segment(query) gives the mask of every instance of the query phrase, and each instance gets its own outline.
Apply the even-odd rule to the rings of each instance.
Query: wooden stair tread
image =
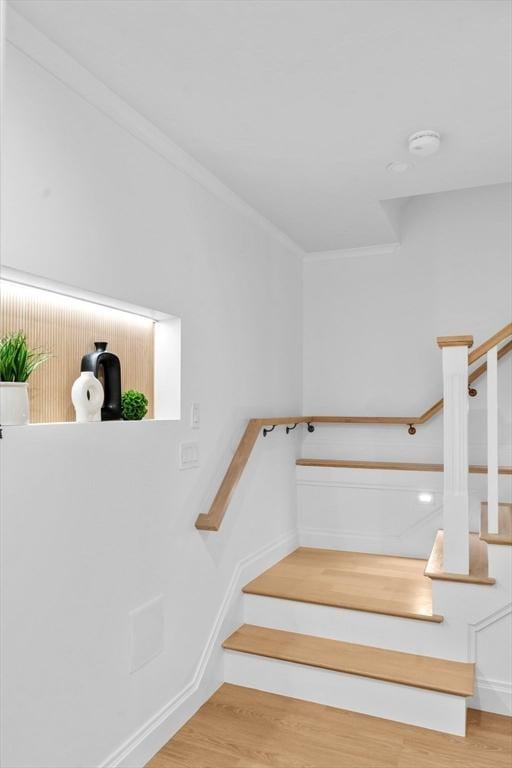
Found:
[[[445,572],[443,568],[444,531],[440,529],[437,533],[433,548],[425,570],[425,575],[432,579],[436,579],[466,583],[489,585],[495,584],[495,579],[488,576],[488,567],[487,544],[479,538],[478,533],[469,533],[469,559],[470,561],[469,574],[460,574]]]
[[[372,469],[408,471],[420,471],[443,472],[444,468],[443,464],[435,463],[409,462],[372,461],[352,460],[302,458],[296,460],[296,465],[301,466],[311,466],[341,468]],[[481,465],[469,465],[469,472],[476,474],[487,474],[487,466]],[[499,467],[499,474],[512,475],[512,467],[503,467]]]
[[[325,669],[461,696],[472,696],[474,691],[474,664],[447,660],[379,648],[297,633],[244,624],[223,643],[223,649],[262,656]]]
[[[342,608],[436,622],[441,622],[443,618],[432,613],[432,588],[430,580],[423,575],[426,561],[421,559],[333,550],[300,547],[242,588],[245,593]]]
[[[512,503],[499,503],[498,508],[498,534],[488,533],[488,506],[487,502],[482,502],[481,507],[481,519],[480,538],[485,542],[493,544],[512,545]]]

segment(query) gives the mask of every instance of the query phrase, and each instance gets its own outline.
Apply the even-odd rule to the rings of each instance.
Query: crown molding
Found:
[[[353,257],[380,256],[393,255],[399,251],[400,247],[400,242],[391,242],[393,243],[378,244],[344,249],[310,252],[305,255],[304,260],[308,262],[312,262],[328,260],[335,260]]]
[[[291,237],[281,230],[234,192],[166,135],[61,48],[47,37],[11,7],[7,5],[6,41],[96,109],[150,149],[226,204],[258,225],[288,249],[303,259],[304,251]]]

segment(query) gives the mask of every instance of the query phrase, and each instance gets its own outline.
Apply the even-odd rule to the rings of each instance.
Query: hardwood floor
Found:
[[[301,547],[243,587],[243,591],[247,593],[386,614],[408,618],[440,622],[443,618],[432,613],[432,582],[423,574],[427,561],[419,559],[342,551]]]
[[[510,768],[512,761],[512,719],[475,710],[468,710],[468,728],[466,738],[446,734],[250,689],[224,684],[182,729],[162,749],[148,764],[146,768]]]

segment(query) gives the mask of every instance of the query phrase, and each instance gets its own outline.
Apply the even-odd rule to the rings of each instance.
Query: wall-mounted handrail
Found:
[[[414,425],[423,425],[443,408],[444,400],[440,399],[420,416],[398,416],[394,417],[376,416],[300,416],[257,418],[250,419],[248,423],[208,513],[201,513],[197,518],[195,525],[199,530],[218,531],[223,518],[250,456],[260,432],[265,427],[306,423],[356,424],[409,425],[410,435],[416,431]],[[508,336],[512,336],[512,323],[510,323],[470,353],[468,360],[469,365],[479,359],[490,349],[505,340]],[[483,363],[468,375],[468,385],[479,379],[487,371],[487,364]],[[498,360],[512,350],[512,340],[498,350]]]
[[[260,432],[266,426],[295,424],[308,422],[308,418],[297,416],[285,417],[256,418],[250,419],[243,434],[218,491],[207,514],[201,513],[198,517],[195,524],[197,528],[202,530],[217,531],[219,528],[234,491],[242,475]]]

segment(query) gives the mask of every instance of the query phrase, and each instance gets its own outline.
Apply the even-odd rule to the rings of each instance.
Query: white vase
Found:
[[[71,398],[75,409],[77,422],[93,422],[101,420],[101,409],[104,399],[104,392],[102,384],[94,375],[92,371],[84,371],[74,383],[71,392]]]
[[[0,424],[4,426],[13,425],[24,425],[28,423],[29,417],[28,382],[0,382]]]

